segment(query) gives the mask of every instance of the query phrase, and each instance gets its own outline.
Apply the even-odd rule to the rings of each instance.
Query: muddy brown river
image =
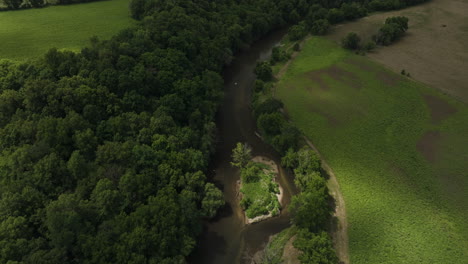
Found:
[[[210,164],[211,179],[223,192],[227,204],[212,221],[205,223],[203,233],[198,242],[198,247],[190,259],[190,263],[199,264],[227,264],[250,263],[249,257],[264,247],[270,236],[279,232],[290,225],[290,217],[284,207],[280,215],[258,223],[247,225],[237,197],[236,185],[240,175],[238,169],[230,166],[231,152],[237,142],[245,142],[251,146],[253,156],[264,156],[280,164],[280,155],[272,148],[255,135],[256,127],[255,122],[251,114],[250,101],[252,88],[255,78],[253,71],[257,62],[268,59],[274,46],[278,44],[286,31],[279,31],[270,34],[261,40],[252,45],[250,49],[239,53],[229,67],[225,69],[224,77],[225,83],[225,94],[224,99],[216,118],[219,134],[216,152]],[[282,205],[288,205],[292,194],[296,191],[291,174],[280,168],[278,180],[284,190]]]

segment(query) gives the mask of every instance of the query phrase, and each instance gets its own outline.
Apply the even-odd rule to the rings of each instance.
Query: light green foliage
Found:
[[[273,181],[274,174],[271,172],[271,168],[267,165],[260,163],[251,162],[246,167],[241,170],[242,184],[241,190],[243,197],[241,201],[241,205],[249,218],[254,218],[254,217],[270,213],[270,212],[274,215],[279,213],[280,205],[276,195],[275,194],[279,193],[278,183]]]
[[[202,201],[202,206],[203,214],[207,217],[211,217],[215,216],[218,209],[225,204],[223,194],[214,184],[210,183],[206,183],[205,188],[205,196]]]
[[[468,257],[468,211],[465,207],[468,203],[467,188],[468,155],[466,149],[468,145],[468,106],[410,79],[400,77],[400,73],[393,73],[364,57],[355,55],[342,49],[330,41],[316,37],[306,42],[300,54],[291,65],[277,86],[277,97],[282,100],[291,119],[315,144],[336,174],[345,199],[349,226],[351,263],[452,263],[463,264]],[[452,107],[456,111],[438,124],[432,121],[430,109],[425,102],[423,95],[431,95]],[[431,163],[416,148],[427,131],[438,131],[440,138],[433,141],[435,161]],[[325,70],[332,65],[354,75],[354,79],[348,78],[336,79]],[[322,89],[319,83],[311,80],[309,71],[324,70],[320,77],[329,89]]]
[[[93,36],[97,36],[101,39],[105,39],[109,38],[120,30],[125,28],[134,23],[130,17],[128,7],[130,0],[114,0],[110,1],[99,1],[91,3],[60,6],[54,6],[38,9],[33,9],[14,11],[8,11],[0,12],[0,54],[0,58],[4,58],[16,60],[24,60],[28,58],[40,56],[53,47],[75,51],[78,51],[85,46],[89,44],[89,39]]]
[[[297,228],[291,227],[283,230],[279,233],[273,236],[268,243],[262,253],[261,257],[260,264],[279,264],[284,263],[282,259],[284,248],[289,239],[297,233]]]
[[[250,147],[245,143],[243,144],[239,142],[240,143],[237,143],[235,148],[232,151],[232,160],[231,165],[232,165],[239,168],[244,168],[252,158],[251,151],[252,151]]]
[[[294,246],[298,249],[302,251],[302,254],[298,257],[302,264],[338,264],[338,259],[333,248],[332,240],[329,235],[325,232],[316,233],[312,233],[304,229],[299,229],[296,240],[294,242]]]

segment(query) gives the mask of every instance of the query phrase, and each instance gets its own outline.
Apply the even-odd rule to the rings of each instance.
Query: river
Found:
[[[217,126],[219,130],[217,148],[210,165],[210,179],[222,190],[227,204],[212,221],[205,223],[203,233],[198,242],[198,247],[189,262],[197,264],[226,264],[249,263],[248,257],[264,247],[270,236],[279,232],[290,225],[290,218],[288,212],[283,208],[279,216],[255,224],[245,225],[244,216],[237,197],[236,184],[239,179],[239,170],[230,165],[231,157],[231,152],[237,142],[245,142],[252,147],[253,156],[261,155],[271,159],[280,165],[280,155],[272,148],[255,135],[256,125],[251,113],[250,103],[252,87],[255,79],[254,70],[257,61],[268,59],[274,46],[278,44],[285,32],[279,31],[270,34],[252,45],[249,49],[238,54],[229,67],[225,69],[224,75],[225,85],[224,90],[225,94],[224,99],[216,118]],[[291,193],[295,192],[292,175],[281,168],[278,179],[284,191],[282,204],[287,205],[291,198]]]

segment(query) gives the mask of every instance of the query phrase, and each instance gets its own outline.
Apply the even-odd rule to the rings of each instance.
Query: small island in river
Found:
[[[283,193],[280,186],[276,180],[278,173],[278,167],[275,162],[265,157],[257,156],[247,163],[245,167],[241,168],[241,175],[239,183],[239,195],[241,208],[244,210],[246,218],[246,223],[249,224],[261,221],[277,215],[280,213],[281,205],[280,203],[282,194]]]

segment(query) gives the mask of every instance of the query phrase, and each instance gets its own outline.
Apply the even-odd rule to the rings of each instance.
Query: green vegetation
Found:
[[[241,174],[241,187],[240,191],[242,194],[241,206],[245,211],[248,218],[254,218],[258,216],[270,214],[270,213],[274,216],[278,214],[281,207],[276,194],[279,194],[279,185],[274,181],[275,173],[270,166],[261,163],[253,162],[248,164],[246,168],[242,169]]]
[[[276,96],[283,101],[289,116],[295,125],[314,142],[337,175],[346,202],[349,227],[351,263],[463,263],[468,259],[467,190],[468,153],[466,149],[468,142],[468,110],[467,106],[426,86],[388,70],[364,57],[355,55],[322,38],[314,37],[305,43],[300,54],[292,63],[277,85]]]
[[[283,230],[279,233],[273,236],[268,243],[262,253],[263,253],[260,260],[260,264],[279,264],[284,263],[282,259],[285,245],[297,232],[296,227],[290,227]]]
[[[43,55],[49,49],[55,47],[62,50],[63,49],[75,51],[79,51],[88,44],[91,37],[96,36],[100,39],[107,39],[123,29],[135,23],[130,18],[128,7],[130,0],[112,0],[66,6],[55,6],[39,9],[33,9],[17,11],[8,11],[0,12],[0,40],[0,58],[16,60],[22,60]]]

